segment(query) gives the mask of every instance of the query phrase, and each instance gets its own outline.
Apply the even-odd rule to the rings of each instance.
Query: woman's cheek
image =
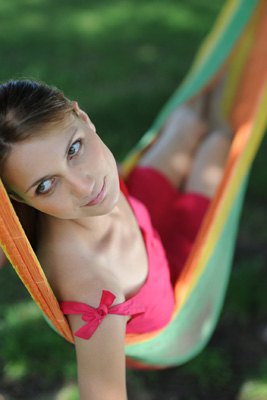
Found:
[[[35,208],[44,213],[51,215],[60,217],[65,215],[69,213],[70,212],[69,205],[66,201],[66,198],[65,200],[58,198],[54,198],[54,199],[50,201],[46,200],[42,200],[42,201],[35,205]]]

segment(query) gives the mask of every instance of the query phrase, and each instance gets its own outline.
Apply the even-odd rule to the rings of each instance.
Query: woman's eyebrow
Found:
[[[35,181],[25,192],[25,194],[32,188],[42,182],[50,178],[51,175],[47,175]],[[77,127],[72,134],[67,144],[65,152],[65,158],[68,154],[68,152],[73,140],[73,138],[75,135],[78,129]]]

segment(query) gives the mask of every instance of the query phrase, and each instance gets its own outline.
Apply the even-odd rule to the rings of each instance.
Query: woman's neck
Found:
[[[125,199],[122,193],[121,193],[117,204],[110,213],[100,216],[87,217],[75,219],[62,219],[56,218],[52,216],[44,214],[39,213],[38,229],[41,236],[45,231],[45,235],[56,234],[60,234],[60,232],[81,232],[81,234],[86,234],[87,238],[89,236],[91,240],[96,241],[100,240],[107,235],[110,231],[116,227],[118,223],[122,222],[127,214],[127,207]]]

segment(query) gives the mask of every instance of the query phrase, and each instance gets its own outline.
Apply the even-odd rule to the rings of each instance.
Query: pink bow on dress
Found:
[[[60,302],[60,306],[64,314],[82,314],[82,320],[88,322],[83,326],[76,332],[75,331],[75,336],[88,340],[94,333],[101,322],[106,316],[108,314],[129,315],[133,315],[142,313],[145,311],[143,306],[139,303],[138,305],[137,299],[130,299],[125,302],[110,308],[116,298],[116,296],[109,291],[103,290],[101,299],[98,308],[94,308],[83,303],[68,301],[64,301]]]

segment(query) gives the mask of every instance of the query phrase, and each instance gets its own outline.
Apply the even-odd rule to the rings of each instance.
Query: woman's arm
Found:
[[[125,367],[124,342],[126,321],[126,317],[113,315],[107,315],[100,325],[97,330],[89,340],[79,339],[75,339],[78,367],[78,377],[81,400],[127,400],[126,388]],[[76,325],[73,321],[70,325]]]
[[[80,395],[81,400],[127,400],[124,344],[125,338],[125,332],[127,317],[119,315],[106,315],[98,327],[89,340],[82,339],[74,336],[77,357],[78,369],[78,376]],[[69,319],[72,330],[75,332],[85,324],[80,315],[70,315]]]
[[[64,312],[67,316],[72,331],[74,335],[77,358],[79,388],[80,392],[80,400],[127,400],[125,373],[125,353],[124,349],[126,324],[130,316],[106,313],[105,307],[102,314],[99,308],[102,301],[107,305],[108,309],[117,306],[125,301],[125,297],[115,275],[98,260],[97,253],[93,258],[92,266],[88,261],[89,257],[85,250],[83,254],[83,248],[75,248],[74,244],[66,246],[66,242],[56,242],[56,251],[44,247],[38,254],[39,258],[54,292]],[[86,326],[98,326],[89,339],[85,339],[75,336],[75,332]],[[108,301],[103,301],[103,291],[110,292],[117,297]],[[68,308],[69,303],[78,305],[78,314],[74,313],[72,308]],[[95,324],[99,315],[103,316],[99,325]],[[92,313],[95,318],[94,308],[96,312],[96,318],[91,319]],[[93,310],[90,315],[87,307]],[[85,338],[91,336],[84,334]],[[49,260],[46,254],[50,255]],[[86,306],[81,308],[81,304]]]

